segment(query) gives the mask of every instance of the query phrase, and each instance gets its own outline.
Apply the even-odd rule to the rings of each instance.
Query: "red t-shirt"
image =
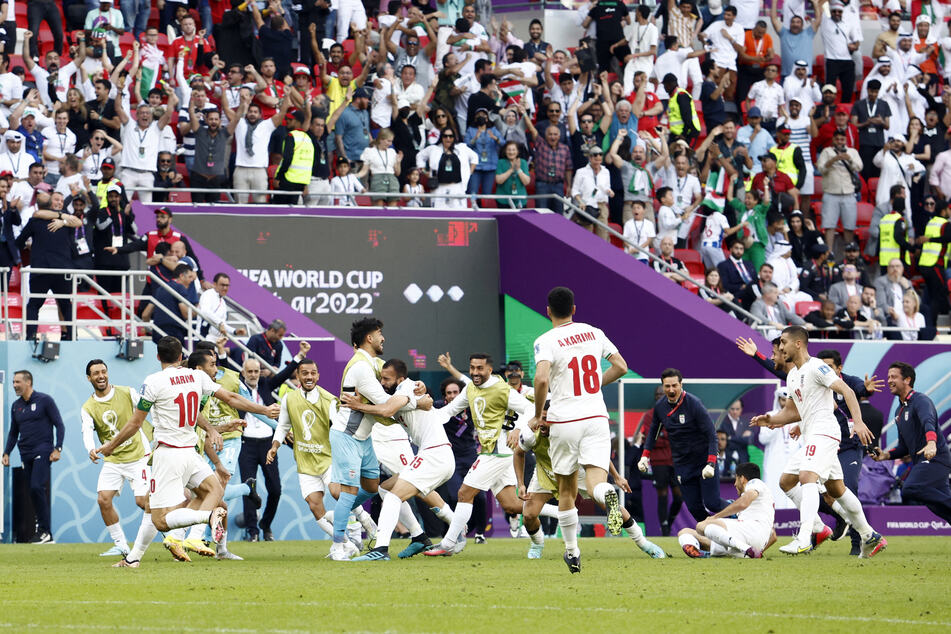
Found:
[[[214,50],[213,42],[210,38],[200,39],[195,35],[190,41],[186,41],[183,35],[174,39],[169,45],[168,54],[172,61],[170,65],[172,71],[173,79],[175,67],[179,53],[182,49],[187,47],[188,51],[185,56],[183,74],[186,80],[194,73],[198,62],[198,49],[200,45],[206,53]]]
[[[811,143],[812,156],[817,158],[821,150],[832,144],[832,138],[836,128],[834,121],[830,121],[820,126],[816,136]],[[853,124],[849,123],[846,128],[847,147],[858,149],[858,133],[857,128]]]
[[[282,82],[274,81],[262,93],[272,97],[281,98],[284,96],[284,85]],[[277,111],[277,108],[266,105],[259,100],[257,94],[252,102],[260,106],[262,119],[272,118]]]
[[[655,128],[661,124],[657,115],[651,115],[649,116],[643,116],[638,119],[638,131],[645,131],[655,137],[657,136]],[[644,112],[661,102],[655,93],[649,91],[645,93],[644,107]],[[633,94],[628,99],[633,104],[635,95]]]
[[[777,171],[772,179],[771,188],[771,192],[781,193],[789,191],[795,188],[795,184],[791,180],[787,174]],[[765,172],[761,172],[753,177],[752,187],[758,190],[765,195],[767,189],[765,183],[767,176]]]

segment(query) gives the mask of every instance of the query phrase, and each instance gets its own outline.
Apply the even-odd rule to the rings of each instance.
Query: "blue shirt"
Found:
[[[762,171],[762,167],[760,163],[759,157],[765,154],[775,143],[772,137],[765,129],[761,128],[754,138],[752,125],[744,125],[737,130],[737,140],[747,146],[749,155],[753,162],[753,167],[750,174],[756,174]]]
[[[807,75],[813,75],[813,40],[815,36],[815,30],[809,25],[798,34],[794,34],[785,27],[779,32],[780,39],[782,66],[781,72],[783,79],[793,73],[795,60],[805,60],[808,64]]]
[[[185,328],[171,316],[173,315],[183,321],[186,319],[181,314],[179,307],[180,300],[174,296],[163,287],[156,285],[154,292],[154,300],[166,308],[172,314],[169,315],[166,311],[156,307],[153,316],[153,322],[164,330],[169,326],[179,329]],[[172,289],[183,297],[187,297],[188,291],[179,283],[173,280],[169,280],[167,284]]]
[[[15,400],[11,406],[10,426],[4,452],[9,455],[15,445],[18,447],[22,461],[26,461],[36,456],[51,453],[55,447],[62,447],[64,442],[65,428],[56,404],[49,395],[34,390],[27,401],[22,397]],[[53,437],[54,427],[56,431],[56,441],[54,446]]]
[[[40,132],[38,128],[35,128],[32,134],[26,131],[22,125],[17,130],[25,137],[24,144],[24,151],[32,156],[38,162],[43,162],[42,151],[45,138]]]
[[[481,134],[478,139],[474,140],[478,130],[474,127],[469,127],[466,131],[465,138],[465,142],[480,158],[475,170],[495,172],[498,162],[499,144],[491,137],[489,133],[495,134],[495,131],[488,129]]]
[[[900,406],[895,419],[899,434],[899,442],[895,449],[890,451],[890,458],[900,458],[908,455],[915,464],[925,460],[924,455],[918,452],[922,450],[928,442],[927,438],[928,434],[934,434],[937,451],[932,461],[951,467],[951,456],[946,439],[939,426],[936,409],[932,399],[921,393],[912,391],[908,396],[906,401],[900,401]]]
[[[352,161],[357,161],[365,149],[369,146],[370,138],[370,119],[368,110],[358,110],[351,104],[344,111],[338,119],[334,131],[336,136],[341,137],[344,150],[347,158]]]
[[[670,443],[672,459],[676,467],[694,469],[696,474],[683,474],[687,477],[698,474],[707,463],[715,462],[717,454],[717,441],[715,427],[705,407],[699,398],[684,391],[678,403],[670,403],[666,396],[657,401],[653,409],[650,429],[645,446],[648,451],[653,449],[661,425],[666,429]]]

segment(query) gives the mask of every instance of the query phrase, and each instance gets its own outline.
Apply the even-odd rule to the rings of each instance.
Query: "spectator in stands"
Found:
[[[830,7],[831,18],[818,24],[822,39],[822,43],[825,54],[825,78],[828,83],[834,86],[837,80],[841,82],[842,103],[852,102],[852,96],[855,84],[855,68],[852,57],[853,53],[858,50],[862,40],[861,30],[849,21],[843,19],[844,4],[838,0],[832,0]]]
[[[755,270],[759,269],[766,259],[766,248],[769,238],[766,221],[769,208],[768,200],[764,201],[762,195],[758,189],[751,189],[743,192],[743,200],[736,198],[730,201],[729,205],[741,228],[735,235],[737,241],[742,241],[745,247],[744,258],[752,263]],[[728,247],[732,244],[730,240],[726,241]]]
[[[901,260],[897,258],[892,258],[887,265],[886,273],[876,278],[874,285],[876,292],[876,304],[883,309],[889,318],[889,325],[897,324],[903,309],[903,297],[905,293],[912,289],[911,283],[904,275],[904,266]]]
[[[835,322],[844,329],[841,338],[848,339],[858,339],[865,340],[878,339],[882,337],[881,324],[874,319],[866,318],[862,311],[862,299],[860,295],[853,295],[848,298],[845,305],[835,314]]]
[[[726,415],[720,424],[718,429],[727,433],[728,442],[727,447],[729,451],[735,451],[739,459],[738,462],[747,462],[749,458],[749,447],[754,441],[755,437],[754,432],[747,421],[742,420],[744,406],[742,399],[737,399],[727,408]]]
[[[625,26],[630,25],[630,18],[627,6],[618,0],[600,0],[590,11],[582,23],[582,28],[586,29],[593,23],[595,27],[595,44],[596,58],[599,71],[611,71],[615,58],[622,68],[628,62],[632,53],[624,33]]]
[[[793,75],[786,77],[782,83],[786,102],[797,97],[803,105],[811,105],[822,100],[822,96],[819,86],[814,77],[808,77],[808,65],[806,60],[800,59],[795,61]],[[815,113],[812,114],[817,126],[821,125]]]
[[[860,296],[862,291],[862,287],[857,268],[851,264],[846,264],[841,268],[842,274],[842,280],[833,284],[829,289],[828,299],[834,303],[837,309],[845,307],[846,302],[850,296]]]
[[[246,330],[242,328],[234,328],[227,324],[228,308],[225,298],[230,288],[230,277],[224,273],[216,273],[213,279],[213,286],[202,292],[199,300],[198,307],[202,317],[202,323],[200,332],[206,341],[215,341],[225,333],[241,336],[246,335]],[[209,322],[206,318],[210,318]]]
[[[268,0],[268,21],[264,20],[255,2],[250,3],[251,15],[258,32],[258,38],[263,58],[273,58],[277,75],[282,78],[290,72],[290,65],[296,42],[296,37],[284,16],[284,10],[279,0]]]
[[[185,183],[183,177],[176,169],[172,153],[168,152],[158,152],[158,159],[157,170],[155,174],[154,186],[158,191],[154,192],[153,197],[153,202],[167,202],[169,199],[169,190],[180,187]]]
[[[579,115],[578,111],[583,104],[576,100],[572,106],[567,119],[567,124],[570,135],[567,140],[571,153],[573,170],[578,170],[587,164],[587,150],[594,146],[602,147],[605,135],[610,128],[611,120],[603,116],[596,127],[594,116],[588,112]],[[629,133],[627,128],[622,128],[617,131],[618,138]],[[601,84],[595,84],[597,88]]]
[[[399,176],[401,164],[401,158],[392,147],[393,134],[388,128],[379,131],[375,140],[361,154],[359,163],[364,167],[356,176],[362,180],[370,173],[369,187],[368,191],[372,193],[393,194],[399,193]],[[395,206],[398,200],[396,196],[383,196],[375,197],[371,196],[371,201],[380,206]]]
[[[899,136],[889,137],[887,144],[873,158],[873,163],[880,171],[878,186],[876,193],[876,205],[880,205],[886,202],[888,198],[888,193],[893,185],[902,185],[905,191],[903,215],[906,223],[911,223],[911,204],[912,186],[916,191],[920,191],[918,184],[924,176],[926,169],[914,156],[905,152],[905,139]]]
[[[752,283],[747,286],[744,292],[738,299],[739,304],[748,310],[754,301],[762,296],[763,285],[772,281],[773,267],[768,263],[764,262],[759,269],[758,278]]]
[[[188,296],[187,288],[191,285],[195,274],[187,264],[181,262],[174,270],[172,279],[162,285],[157,285],[154,289],[151,301],[155,307],[152,319],[154,326],[152,334],[153,341],[157,343],[163,336],[172,336],[178,338],[184,344],[184,340],[188,333],[185,325],[190,317],[195,317],[190,312],[188,302],[182,300]]]
[[[489,195],[493,193],[499,153],[501,142],[493,129],[489,128],[489,111],[485,108],[480,108],[476,112],[472,122],[473,126],[467,128],[465,136],[466,145],[478,155],[478,162],[469,179],[467,193],[471,195],[479,193]],[[473,97],[470,101],[470,106],[472,105]]]
[[[905,258],[904,254],[898,253],[900,249],[907,250],[910,246],[905,238],[905,225],[903,215],[905,204],[904,197],[905,191],[903,185],[893,185],[889,191],[889,200],[875,207],[868,231],[868,239],[866,243],[865,255],[872,258],[879,256],[880,271],[884,272],[890,259],[894,257]],[[889,252],[880,254],[880,243],[883,238],[880,233],[884,217],[892,213],[896,206],[899,211],[896,215],[894,225],[891,218],[886,224],[886,235],[884,239],[888,244]],[[899,232],[903,245],[898,244],[892,245],[891,238],[898,238]],[[894,227],[895,233],[891,233]]]
[[[531,180],[529,165],[525,159],[520,158],[518,145],[514,141],[509,141],[503,146],[502,155],[497,164],[495,177],[496,189],[496,194],[511,194],[515,196],[525,196],[527,192],[527,187]],[[511,198],[513,199],[500,199],[496,202],[501,206],[506,206],[512,208],[523,208],[528,205],[525,199]]]
[[[844,257],[839,267],[840,273],[845,265],[849,265],[854,266],[858,273],[858,282],[862,287],[871,285],[871,278],[868,273],[866,260],[861,257],[858,243],[854,241],[845,245],[844,250]]]
[[[131,268],[128,254],[108,251],[105,247],[121,247],[135,239],[135,224],[131,206],[123,204],[123,190],[119,184],[114,183],[105,189],[106,205],[100,207],[98,199],[94,194],[90,196],[90,205],[87,212],[94,228],[86,237],[90,242],[96,270],[119,271],[127,271]],[[109,293],[115,293],[122,290],[122,279],[117,276],[103,276],[96,281]]]
[[[27,71],[33,75],[40,98],[47,107],[52,108],[54,100],[65,101],[71,84],[71,79],[83,64],[86,58],[85,36],[81,31],[77,36],[77,43],[75,55],[71,55],[74,59],[60,69],[60,55],[54,50],[48,51],[44,57],[44,67],[34,62],[33,57],[34,53],[30,53],[32,45],[33,31],[24,31],[23,36],[22,58]],[[20,91],[14,95],[19,99],[22,95],[22,86]],[[8,50],[13,51],[13,45]],[[83,136],[82,143],[86,142]]]
[[[785,211],[799,208],[799,191],[794,182],[788,175],[777,169],[777,154],[771,151],[760,156],[762,171],[755,175],[752,182],[752,188],[757,190],[764,200],[768,194],[772,201],[771,209]],[[783,199],[790,199],[790,203],[783,203]],[[785,193],[785,197],[780,195]]]
[[[370,129],[369,104],[371,93],[366,87],[360,87],[354,92],[352,101],[339,115],[334,125],[329,126],[334,130],[337,154],[348,159],[354,169],[360,169],[360,157],[371,141]]]
[[[119,48],[119,36],[125,33],[125,24],[122,12],[114,7],[114,0],[99,0],[98,7],[89,11],[86,16],[84,28],[87,32],[92,32],[92,38],[96,38],[97,33],[101,33],[105,41],[105,50],[111,59],[121,56]]]
[[[269,189],[267,171],[269,163],[268,153],[265,149],[272,134],[278,125],[282,124],[289,102],[283,101],[277,112],[270,119],[263,119],[260,106],[252,102],[252,93],[246,89],[241,89],[237,111],[231,109],[226,99],[222,101],[222,106],[229,122],[228,129],[235,139],[235,163],[233,181],[234,189],[263,190]],[[256,203],[263,203],[267,195],[239,193],[235,195],[239,203],[246,203],[250,200]]]
[[[652,263],[654,270],[678,284],[683,284],[691,278],[688,270],[680,259],[674,256],[674,239],[670,236],[666,236],[661,240],[658,256],[659,261],[653,261]]]
[[[880,165],[874,163],[874,159],[885,145],[887,131],[889,127],[889,121],[892,114],[888,104],[878,99],[881,83],[878,79],[873,79],[866,84],[868,97],[859,100],[853,105],[851,113],[851,123],[859,129],[859,151],[863,164],[862,176],[867,180],[874,177],[878,177]],[[879,187],[879,196],[883,188]]]
[[[595,224],[577,213],[574,217],[575,221],[589,229],[604,240],[608,241],[606,226],[608,222],[608,200],[615,195],[610,186],[610,176],[608,171],[603,165],[603,152],[600,147],[595,146],[588,149],[589,164],[576,172],[572,181],[571,195],[576,204],[590,216],[598,220],[601,224]]]
[[[860,312],[865,320],[874,320],[878,322],[881,327],[887,325],[887,316],[883,308],[879,307],[877,301],[877,294],[874,286],[865,286],[862,291]]]
[[[762,297],[753,302],[750,311],[758,320],[774,328],[770,330],[762,331],[763,335],[766,339],[771,340],[779,336],[781,330],[789,325],[804,325],[805,321],[779,301],[779,290],[775,284],[769,282],[762,285]]]
[[[20,254],[15,242],[14,227],[20,227],[22,220],[19,210],[23,202],[18,198],[9,199],[12,181],[12,175],[9,171],[0,172],[0,267],[12,268],[20,263]]]
[[[42,170],[43,164],[38,162],[24,151],[24,137],[20,132],[13,130],[7,130],[4,134],[4,151],[0,155],[0,169],[10,172],[15,181],[27,178],[31,170],[31,165],[38,164]]]
[[[752,161],[751,174],[755,175],[762,170],[760,158],[765,153],[774,145],[774,141],[770,133],[762,127],[763,118],[762,112],[758,106],[752,106],[747,113],[747,119],[748,123],[737,130],[736,137],[739,143],[746,146],[748,154]]]
[[[48,124],[49,120],[41,114],[37,90],[31,88],[27,97],[11,112],[9,120],[9,128],[15,130],[22,135],[24,151],[36,161],[43,161],[42,154],[45,138],[38,129]],[[41,121],[37,120],[42,117]]]
[[[695,103],[691,95],[677,85],[677,79],[675,75],[668,73],[663,80],[663,85],[670,98],[668,105],[668,111],[669,127],[672,137],[682,138],[690,144],[700,135],[701,127]],[[617,115],[620,120],[623,113],[627,112],[629,117],[629,106],[623,106],[627,102],[621,101],[617,107]]]
[[[276,187],[280,191],[303,192],[310,183],[315,157],[312,140],[308,133],[312,112],[312,108],[308,107],[294,112],[287,125],[288,133],[284,138],[281,151],[281,162],[275,175]],[[293,193],[272,196],[272,202],[276,204],[299,204],[301,195]],[[286,110],[286,98],[282,98],[281,111]],[[364,96],[361,100],[365,106],[368,99]],[[365,132],[369,139],[369,128]],[[345,155],[337,158],[348,159]]]
[[[734,101],[736,93],[737,81],[737,57],[739,52],[743,50],[743,45],[745,34],[743,26],[735,22],[737,11],[736,6],[730,5],[723,9],[722,20],[718,20],[707,26],[703,34],[708,45],[713,47],[708,53],[720,70],[728,72],[730,77],[724,96],[727,101]]]
[[[949,262],[948,254],[951,241],[951,224],[948,220],[951,212],[946,202],[942,201],[937,207],[933,216],[927,223],[923,237],[924,241],[918,261],[918,269],[924,278],[928,292],[929,303],[931,309],[929,317],[932,325],[936,324],[938,316],[949,312],[949,291],[947,270]]]
[[[736,240],[730,248],[730,256],[716,266],[720,272],[721,282],[724,288],[735,297],[742,296],[746,289],[754,281],[754,274],[752,266],[749,262],[743,259],[745,248],[742,242]]]
[[[699,287],[699,296],[709,303],[719,307],[722,310],[734,315],[732,307],[726,301],[735,301],[734,297],[722,287],[720,279],[719,270],[715,268],[711,268],[706,271],[704,279],[704,286]]]
[[[330,180],[330,164],[331,148],[326,123],[326,119],[313,109],[310,129],[308,134],[314,147],[314,159],[308,193],[305,197],[305,204],[312,206],[327,205],[331,203],[329,195],[331,191]]]
[[[829,300],[823,300],[819,308],[808,313],[804,318],[805,321],[809,326],[822,331],[813,337],[824,339],[838,338],[842,332],[851,330],[852,326],[851,322],[842,322],[837,319],[837,310],[834,303]]]
[[[813,141],[814,155],[819,156],[824,149],[832,144],[834,134],[838,131],[842,131],[845,136],[845,144],[848,148],[859,149],[859,132],[856,126],[849,121],[850,112],[848,106],[840,105],[835,106],[831,119],[820,126]],[[819,124],[819,119],[815,119],[815,123]]]
[[[171,90],[165,89],[168,96],[168,108],[158,121],[153,121],[152,110],[148,105],[140,104],[137,108],[133,122],[119,101],[115,103],[115,110],[123,127],[121,139],[123,147],[120,160],[122,168],[121,179],[130,190],[138,195],[139,200],[146,203],[151,201],[151,192],[141,189],[154,187],[158,156],[158,146],[161,132],[170,120],[170,114],[178,100]]]
[[[925,318],[920,311],[921,301],[919,296],[913,289],[909,289],[903,294],[901,311],[890,308],[891,319],[898,327],[902,328],[900,335],[901,339],[907,341],[915,341],[919,339],[921,329],[925,328],[926,324]]]
[[[650,264],[650,259],[647,253],[650,251],[651,245],[656,234],[654,223],[645,217],[645,211],[648,203],[639,199],[633,201],[631,207],[632,217],[625,222],[623,229],[623,235],[626,240],[640,248],[640,251],[630,246],[625,247],[626,252],[630,253],[638,260],[646,264]]]
[[[563,204],[561,200],[550,196],[564,197],[566,192],[572,189],[573,179],[572,162],[569,148],[560,142],[561,134],[558,127],[549,125],[541,136],[526,117],[525,122],[534,140],[534,162],[537,202],[538,206],[548,208],[556,213],[563,214]]]
[[[53,50],[60,56],[63,52],[63,27],[60,12],[54,0],[29,0],[26,2],[29,31],[38,35],[41,22],[47,22],[53,37]],[[30,52],[29,57],[35,59],[39,57],[37,44],[34,39],[30,44]],[[7,9],[13,11],[14,3],[10,2]],[[7,52],[14,50],[12,45]]]
[[[847,146],[845,130],[836,130],[833,135],[832,146],[825,148],[819,156],[817,167],[823,179],[823,191],[822,222],[825,233],[825,242],[831,249],[835,243],[836,228],[841,218],[845,243],[852,243],[857,220],[856,188],[853,179],[862,171],[863,163],[858,151]]]

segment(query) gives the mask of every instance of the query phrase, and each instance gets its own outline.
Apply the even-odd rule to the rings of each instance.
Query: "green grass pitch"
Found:
[[[112,560],[96,556],[108,545],[0,546],[0,625],[4,631],[241,632],[367,631],[414,632],[812,632],[951,631],[951,559],[946,538],[893,538],[885,551],[871,560],[850,559],[846,542],[828,543],[811,555],[790,558],[772,548],[765,560],[688,560],[671,537],[657,540],[673,557],[667,561],[649,560],[627,539],[582,539],[582,574],[570,575],[561,559],[562,541],[548,539],[543,560],[526,560],[527,540],[495,539],[482,546],[471,542],[462,554],[451,558],[396,560],[395,555],[407,542],[392,542],[393,561],[362,564],[324,560],[330,542],[232,543],[232,550],[246,558],[242,563],[200,559],[188,564],[173,562],[159,543],[153,544],[139,569],[111,569]]]

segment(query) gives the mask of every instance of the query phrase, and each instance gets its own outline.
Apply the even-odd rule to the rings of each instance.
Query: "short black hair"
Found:
[[[91,372],[91,368],[96,365],[103,365],[108,368],[107,364],[101,359],[93,359],[86,363],[86,376],[90,376]]]
[[[446,391],[447,387],[452,384],[456,384],[459,388],[460,392],[464,390],[466,386],[464,382],[460,380],[456,379],[452,377],[448,377],[441,382],[440,387],[440,393],[445,399]]]
[[[19,370],[14,373],[14,375],[22,375],[32,386],[33,382],[33,376],[31,372],[27,370]]]
[[[491,73],[484,73],[479,79],[480,87],[484,89],[490,85],[497,80],[496,76]]]
[[[558,318],[565,318],[571,316],[574,303],[574,294],[572,290],[563,286],[559,286],[552,289],[549,293],[547,299],[547,304],[553,317]]]
[[[478,352],[470,354],[469,359],[470,363],[474,360],[484,360],[485,364],[491,367],[494,367],[494,361],[492,357],[487,353]]]
[[[667,35],[664,39],[664,44],[666,49],[671,49],[678,41],[677,36],[673,35]]]
[[[225,273],[221,272],[215,274],[213,278],[213,282],[216,283],[220,281],[222,279],[226,279],[230,280],[230,276]]]
[[[877,79],[873,79],[868,82],[867,87],[868,90],[880,90],[881,86],[881,82]]]
[[[537,18],[533,18],[535,19],[532,19],[529,26],[533,26],[537,24],[539,26],[543,26],[541,21]]]
[[[785,334],[792,338],[807,342],[809,341],[809,335],[807,330],[803,327],[794,325],[795,326],[788,326],[782,330],[782,334]]]
[[[478,59],[475,64],[475,72],[478,72],[490,66],[490,62],[485,59]]]
[[[350,336],[352,346],[357,347],[363,344],[367,336],[377,330],[382,330],[383,326],[383,322],[376,318],[372,317],[368,317],[363,319],[357,320],[352,323]]]
[[[213,342],[205,340],[196,341],[193,347],[193,351],[198,350],[205,350],[209,351],[213,353],[217,356],[217,346]]]
[[[829,359],[832,360],[834,365],[838,367],[842,367],[842,359],[841,354],[839,351],[832,349],[824,349],[815,356],[821,360],[825,360]]]
[[[771,344],[774,348],[775,347],[779,346],[781,342],[781,337],[776,337],[771,340]]]
[[[728,5],[723,9],[724,13],[729,12],[733,14],[734,16],[738,15],[738,11],[737,8],[733,5]]]
[[[889,370],[893,368],[899,370],[903,378],[910,378],[910,387],[914,387],[916,378],[916,372],[913,366],[904,362],[894,362],[889,366]]]
[[[199,365],[206,363],[209,358],[215,355],[208,350],[204,349],[197,349],[189,355],[187,362],[187,367],[191,369],[197,369]]]
[[[188,273],[192,270],[188,264],[183,263],[179,263],[176,267],[173,272],[173,278],[178,278]]]
[[[678,382],[682,382],[683,378],[682,373],[678,369],[674,368],[667,368],[662,372],[661,377],[662,382],[667,378],[673,377],[677,378]]]
[[[305,358],[298,363],[298,370],[303,366],[308,365],[312,365],[316,367],[314,368],[319,370],[318,364],[313,359]]]
[[[178,339],[172,336],[164,336],[157,342],[157,354],[160,362],[169,364],[176,363],[181,360],[182,354],[182,342]]]
[[[398,378],[402,379],[408,377],[408,369],[406,364],[403,360],[396,358],[387,360],[384,364],[382,368],[392,368],[396,373]]]
[[[662,200],[666,195],[669,192],[673,191],[671,187],[665,187],[661,187],[657,189],[655,196],[658,202]]]
[[[651,12],[651,8],[645,4],[637,5],[637,12],[642,19],[648,19]]]
[[[759,479],[761,476],[760,468],[757,464],[750,462],[739,463],[735,468],[735,475],[744,477],[748,480]]]

